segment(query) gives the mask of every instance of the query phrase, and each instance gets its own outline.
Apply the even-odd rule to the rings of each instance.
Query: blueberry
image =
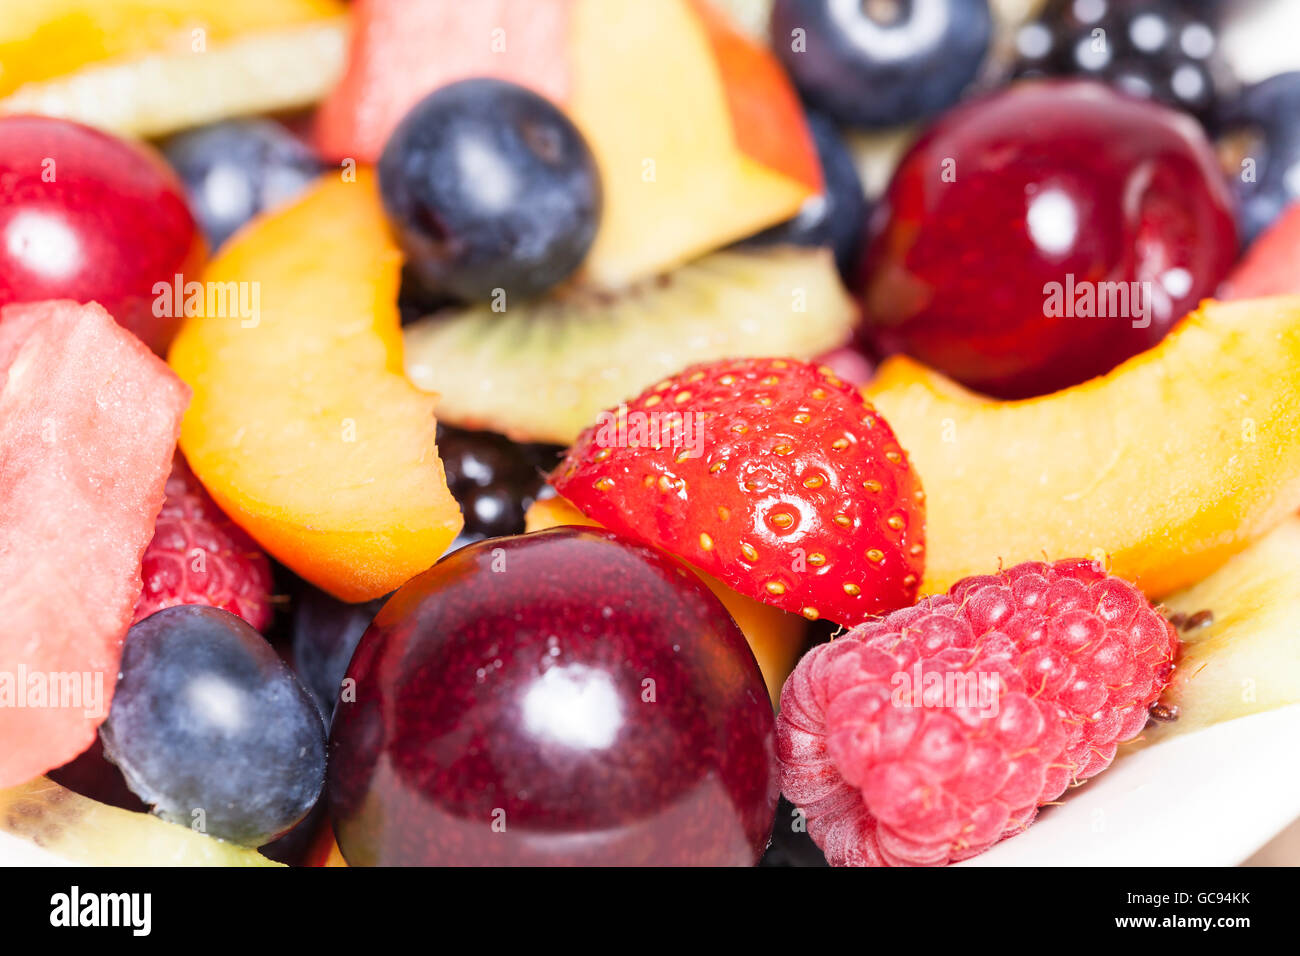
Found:
[[[323,171],[314,152],[280,124],[266,119],[239,119],[220,122],[175,135],[163,145],[164,155],[182,178],[194,212],[210,244],[216,248],[252,217],[294,198]]]
[[[1275,220],[1287,205],[1300,200],[1300,71],[1279,74],[1243,89],[1238,97],[1224,106],[1223,123],[1225,130],[1253,134],[1256,146],[1249,151],[1250,164],[1235,170],[1234,181],[1238,199],[1238,221],[1243,239],[1248,242],[1256,237]]]
[[[353,653],[362,635],[387,598],[381,598],[358,604],[343,602],[309,585],[305,585],[295,607],[292,637],[292,660],[299,676],[316,701],[328,726],[338,700],[340,688]]]
[[[993,29],[988,0],[775,0],[770,23],[772,47],[784,63],[807,103],[847,125],[881,127],[932,116],[955,102],[977,74],[989,50]]]
[[[118,685],[101,735],[106,756],[121,769],[131,789],[162,818],[237,843],[258,847],[288,830],[309,812],[322,790],[325,766],[325,727],[311,697],[260,634],[240,618],[220,609],[190,605],[163,609],[131,627],[125,643]]]
[[[521,86],[481,77],[444,86],[418,103],[398,125],[385,147],[378,166],[382,199],[415,275],[433,292],[444,292],[466,300],[491,300],[500,288],[510,297],[541,294],[571,274],[581,263],[594,239],[603,200],[596,164],[581,133],[553,103]]]
[[[741,244],[748,246],[787,244],[828,247],[833,250],[841,273],[847,277],[854,264],[859,240],[867,217],[868,206],[854,160],[833,123],[823,116],[811,114],[808,119],[821,164],[825,185],[823,193],[808,199],[793,218],[761,232]]]

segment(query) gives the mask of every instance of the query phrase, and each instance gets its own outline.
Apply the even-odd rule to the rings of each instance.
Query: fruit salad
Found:
[[[1268,727],[1300,727],[1300,69],[1244,67],[1246,4],[1166,0],[351,0],[0,0],[0,860],[112,865],[299,866],[927,866],[1096,861],[1078,848],[1050,861],[1034,849],[1122,786],[1130,819],[1157,832],[1166,804],[1140,797],[1156,769]],[[1300,811],[1300,789],[1276,786],[1268,812],[1247,792],[1225,814],[1258,823],[1236,846],[1189,862],[1237,863]]]

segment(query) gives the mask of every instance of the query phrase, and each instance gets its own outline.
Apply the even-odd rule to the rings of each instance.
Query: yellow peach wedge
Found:
[[[221,507],[275,557],[314,584],[346,601],[362,601],[385,594],[437,561],[463,525],[460,510],[448,490],[435,445],[434,397],[416,390],[402,375],[402,342],[396,302],[402,258],[389,235],[372,173],[362,168],[353,182],[326,176],[296,204],[258,220],[234,237],[205,271],[203,290],[227,290],[226,303],[244,294],[258,306],[231,316],[218,310],[186,319],[168,360],[195,393],[182,424],[181,446],[196,474]]]
[[[1227,302],[1206,301],[1158,346],[1125,362],[1106,375],[1048,396],[1012,402],[994,401],[966,391],[939,374],[903,357],[888,360],[863,393],[890,423],[922,479],[927,493],[927,560],[923,592],[942,592],[960,578],[1022,561],[1087,556],[1107,560],[1113,572],[1136,583],[1147,595],[1158,598],[1204,577],[1300,507],[1300,296]]]

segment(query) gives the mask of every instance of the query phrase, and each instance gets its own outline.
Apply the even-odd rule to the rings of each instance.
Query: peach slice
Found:
[[[863,391],[896,430],[927,490],[926,593],[942,592],[961,577],[1026,560],[1090,555],[1109,560],[1112,570],[1157,598],[1199,580],[1300,506],[1300,296],[1224,303],[1206,301],[1157,347],[1138,355],[1106,375],[1046,397],[1003,403],[970,394],[939,374],[905,358],[890,359]]]
[[[362,168],[355,183],[327,176],[296,204],[253,223],[229,242],[203,275],[209,308],[222,302],[213,292],[225,290],[227,307],[241,295],[258,308],[188,317],[169,354],[172,367],[195,391],[182,425],[181,445],[195,473],[220,506],[274,556],[310,582],[344,600],[361,602],[387,593],[437,561],[463,525],[459,509],[448,490],[435,445],[434,398],[413,388],[402,375],[402,343],[396,299],[402,259],[389,234],[372,173]]]
[[[344,80],[323,104],[319,115],[318,144],[328,157],[375,161],[394,126],[418,100],[441,85],[471,76],[491,75],[529,86],[562,106],[585,134],[601,170],[605,204],[600,229],[583,271],[588,280],[612,288],[661,272],[793,215],[822,185],[819,165],[797,96],[776,60],[761,46],[749,40],[702,0],[357,0],[355,29]]]
[[[781,688],[807,645],[806,622],[800,617],[762,603],[740,594],[710,575],[691,566],[725,606],[746,638],[763,674],[774,708],[779,704]],[[601,526],[598,522],[587,517],[567,500],[557,496],[535,502],[526,514],[526,532],[532,532],[563,525]]]
[[[0,112],[60,116],[128,135],[156,135],[230,116],[305,107],[323,96],[342,72],[346,43],[346,7],[338,0],[41,0],[0,0]]]

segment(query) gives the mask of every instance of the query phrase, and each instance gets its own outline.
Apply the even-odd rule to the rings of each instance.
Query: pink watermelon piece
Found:
[[[407,112],[428,93],[450,82],[486,74],[523,85],[559,104],[567,101],[571,81],[568,55],[571,9],[567,0],[358,0],[353,4],[351,37],[346,70],[338,85],[322,103],[316,115],[316,146],[327,158],[376,163],[390,134]],[[487,46],[498,30],[508,43],[509,55],[493,55]],[[438,55],[429,54],[435,43]]]
[[[1281,295],[1300,294],[1300,203],[1292,205],[1266,230],[1253,242],[1240,262],[1219,288],[1220,299],[1239,299]]]
[[[123,641],[141,590],[141,560],[160,509],[189,389],[169,368],[97,304],[52,301],[4,307],[0,312],[0,788],[22,783],[70,760],[89,746],[111,703]]]

